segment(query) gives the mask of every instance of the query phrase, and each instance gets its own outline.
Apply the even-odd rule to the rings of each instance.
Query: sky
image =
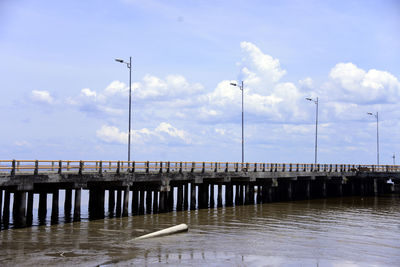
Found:
[[[169,1],[145,0],[88,1],[0,0],[0,111],[2,115],[0,135],[0,159],[83,160],[127,160],[129,81],[129,70],[126,65],[115,62],[115,58],[132,59],[132,159],[138,161],[241,161],[241,90],[229,83],[244,81],[244,103],[245,161],[275,163],[313,163],[314,159],[316,105],[305,98],[319,98],[318,163],[376,164],[377,158],[376,118],[366,113],[379,114],[380,164],[392,164],[394,154],[400,159],[400,113],[398,106],[400,95],[400,2],[394,0],[278,1],[274,0],[224,1]]]

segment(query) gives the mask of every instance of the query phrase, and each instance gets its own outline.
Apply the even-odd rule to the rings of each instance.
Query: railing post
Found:
[[[58,174],[62,174],[62,160],[59,160]]]
[[[257,163],[255,163],[254,166],[254,172],[257,172]]]
[[[225,172],[228,172],[229,167],[229,163],[227,162],[226,161],[225,168]]]
[[[100,161],[99,164],[99,170],[98,170],[100,177],[102,174],[103,170],[102,161]]]
[[[69,171],[70,167],[70,163],[71,162],[67,161],[67,171]]]
[[[78,170],[79,175],[82,175],[83,169],[83,164],[84,164],[82,160],[80,160],[79,165],[79,172]]]
[[[182,168],[183,168],[182,162],[180,162],[179,165],[179,173],[182,173],[183,172]]]
[[[131,169],[133,174],[135,171],[135,161],[132,161],[132,168]]]
[[[193,173],[195,171],[196,163],[194,162],[192,162],[191,172]]]
[[[16,160],[14,160],[16,159],[12,160],[12,164],[11,175],[14,176],[15,176],[16,172]]]
[[[246,163],[246,166],[245,171],[248,172],[250,168],[249,164],[250,165],[249,163]]]
[[[51,162],[52,164],[51,170],[54,171],[54,164],[55,166],[54,161]]]
[[[282,172],[285,172],[285,164],[282,164]]]
[[[292,172],[292,164],[290,162],[289,167],[289,172]]]
[[[205,171],[205,162],[202,162],[202,173],[206,172]]]
[[[147,161],[146,164],[146,173],[149,173],[149,161]]]
[[[238,163],[234,163],[235,172],[238,172]]]
[[[263,163],[262,172],[265,172],[265,163]]]
[[[117,167],[116,174],[120,174],[120,170],[121,164],[120,166],[120,161],[117,161]]]
[[[171,172],[170,171],[170,161],[168,161],[167,164],[167,173]]]
[[[278,163],[275,163],[275,170],[273,171],[277,172],[278,170]]]
[[[163,163],[161,160],[160,164],[159,173],[162,173],[163,171]]]
[[[215,162],[214,167],[214,172],[218,172],[218,164],[219,163]]]
[[[37,159],[35,162],[35,164],[34,175],[38,175],[39,171],[39,163]]]

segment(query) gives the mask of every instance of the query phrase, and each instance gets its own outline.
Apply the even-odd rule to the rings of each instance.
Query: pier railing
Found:
[[[319,164],[297,163],[252,163],[230,162],[195,162],[131,161],[100,161],[88,160],[84,161],[80,160],[0,160],[0,173],[8,175],[21,175],[32,174],[37,175],[41,174],[56,173],[60,174],[65,173],[97,173],[101,174],[106,173],[160,173],[207,172],[400,172],[400,166],[396,165],[365,165],[343,164]]]

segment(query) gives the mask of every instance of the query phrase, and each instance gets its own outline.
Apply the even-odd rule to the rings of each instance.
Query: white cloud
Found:
[[[142,144],[148,142],[152,144],[156,142],[163,142],[170,143],[176,139],[182,141],[186,144],[189,144],[191,141],[187,132],[178,129],[174,127],[170,124],[165,122],[161,122],[154,130],[149,130],[148,128],[144,128],[137,130],[131,130],[132,142],[133,142]],[[114,143],[127,144],[128,140],[128,132],[123,132],[118,128],[114,126],[103,125],[96,133],[97,137],[101,140],[110,143]]]
[[[176,137],[182,140],[186,143],[190,143],[190,139],[185,131],[181,130],[179,130],[171,125],[171,124],[164,122],[162,122],[156,127],[155,132],[158,133],[166,133],[170,136],[172,137]]]
[[[286,73],[286,71],[281,69],[279,60],[274,58],[269,55],[263,53],[257,46],[252,43],[248,42],[241,42],[241,46],[242,50],[246,53],[244,60],[246,62],[250,62],[250,66],[252,66],[257,72],[263,76],[267,77],[269,79],[273,82],[278,82]],[[248,68],[244,68],[243,71],[244,73],[248,72]],[[253,75],[245,75],[250,77]]]
[[[332,97],[345,102],[350,102],[362,104],[375,103],[393,103],[400,100],[400,83],[398,79],[390,73],[373,69],[366,71],[358,67],[352,63],[338,63],[330,72],[329,76],[330,76],[332,82],[324,88],[325,94]]]
[[[96,131],[96,134],[98,138],[106,142],[112,143],[116,143],[127,144],[128,140],[128,134],[129,133],[120,131],[117,127],[113,126],[103,125],[100,129]]]
[[[49,104],[53,104],[54,103],[54,99],[53,98],[48,91],[33,90],[31,93],[31,99],[37,102]]]
[[[89,88],[85,88],[81,90],[81,95],[83,96],[96,98],[97,94],[96,92],[89,89]]]

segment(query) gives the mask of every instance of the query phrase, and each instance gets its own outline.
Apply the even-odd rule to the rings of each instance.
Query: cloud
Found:
[[[114,143],[127,144],[128,140],[128,134],[129,133],[120,131],[117,127],[113,126],[103,125],[100,129],[96,131],[96,134],[99,139],[106,142],[110,143]]]
[[[274,58],[269,55],[263,53],[257,46],[252,43],[248,42],[241,42],[240,46],[245,53],[244,63],[250,63],[250,67],[254,68],[259,74],[273,82],[278,82],[286,73],[286,71],[281,69],[279,60]],[[254,79],[253,73],[249,71],[248,67],[244,67],[242,70],[246,77],[250,78],[249,81],[257,82],[260,80]]]
[[[31,96],[32,100],[39,103],[54,104],[54,100],[53,98],[48,91],[33,90],[31,93]]]
[[[188,145],[191,141],[187,132],[183,130],[180,130],[174,127],[170,124],[165,122],[161,122],[153,131],[147,128],[143,128],[138,130],[132,130],[131,133],[132,138],[132,142],[143,144],[148,143],[152,144],[157,143],[169,143],[179,141],[184,143]],[[128,132],[123,132],[118,128],[114,126],[103,125],[100,129],[96,131],[96,134],[99,139],[108,143],[128,144]]]
[[[357,67],[354,63],[338,63],[330,72],[329,76],[331,80],[324,89],[326,95],[333,97],[337,100],[345,102],[350,102],[360,104],[385,103],[394,103],[400,100],[400,82],[395,76],[385,71],[381,71],[374,69],[367,71]],[[328,94],[333,92],[335,94]]]

